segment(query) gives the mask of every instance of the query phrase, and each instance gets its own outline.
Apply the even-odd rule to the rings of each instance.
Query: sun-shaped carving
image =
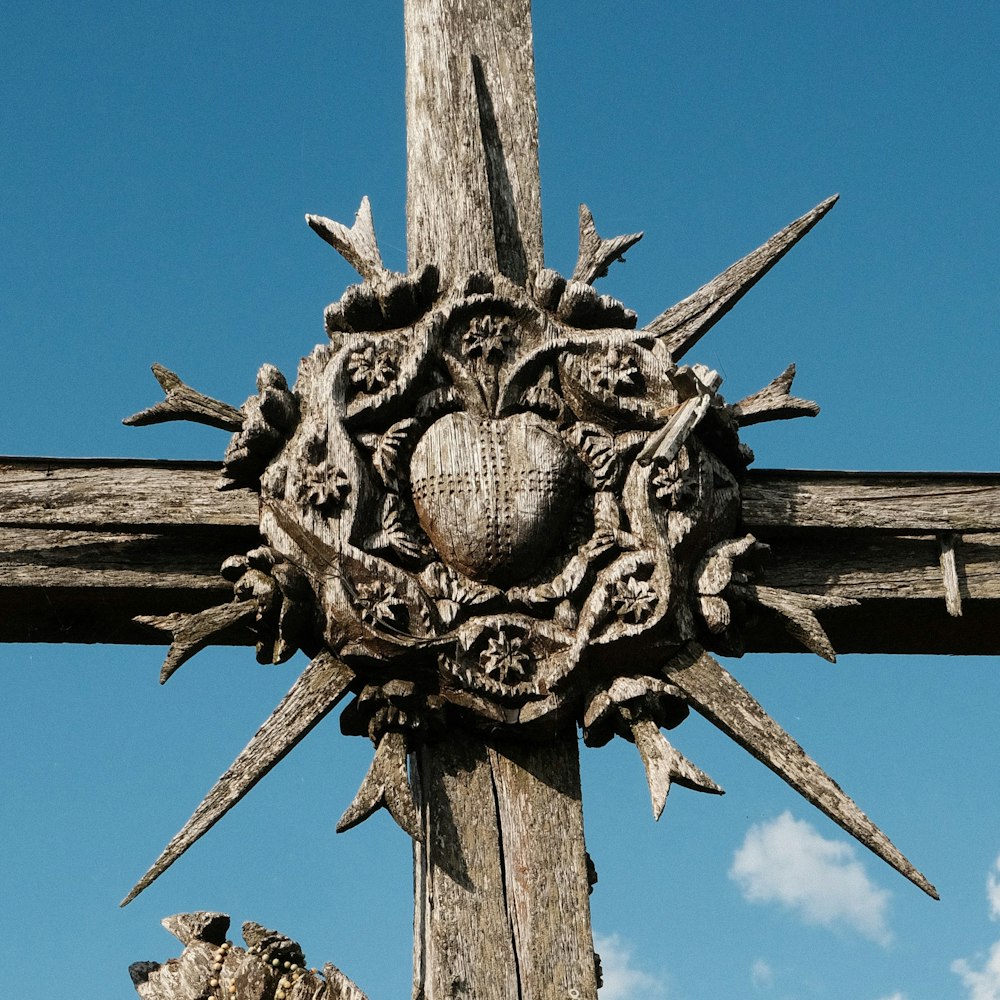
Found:
[[[706,651],[738,652],[746,610],[778,616],[807,647],[832,660],[834,653],[816,613],[846,602],[767,588],[759,575],[766,549],[740,526],[740,481],[753,455],[739,439],[740,425],[817,413],[816,404],[790,396],[791,368],[761,391],[731,406],[721,394],[718,372],[678,361],[754,282],[830,209],[830,198],[688,298],[638,330],[635,314],[590,284],[641,233],[608,241],[598,238],[588,211],[581,214],[581,259],[571,280],[544,269],[521,285],[482,273],[453,277],[443,289],[433,265],[407,277],[382,267],[366,201],[352,229],[312,216],[309,224],[353,261],[366,279],[325,310],[329,340],[304,358],[293,390],[266,366],[227,453],[223,485],[258,489],[264,547],[226,564],[235,588],[233,604],[196,615],[150,620],[175,632],[167,676],[220,628],[251,620],[261,635],[258,658],[283,659],[298,645],[313,659],[283,703],[133,892],[154,879],[344,696],[355,696],[344,716],[378,744],[373,768],[340,826],[353,826],[381,804],[414,836],[417,823],[406,780],[406,748],[437,726],[460,726],[540,736],[578,720],[588,741],[603,742],[616,732],[634,741],[644,761],[657,816],[671,781],[717,793],[720,789],[667,743],[659,728],[677,724],[692,705],[919,885],[929,886],[853,803]]]

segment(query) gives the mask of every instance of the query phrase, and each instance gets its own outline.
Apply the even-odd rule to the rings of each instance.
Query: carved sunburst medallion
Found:
[[[834,652],[814,612],[852,602],[768,589],[758,575],[767,550],[740,526],[740,480],[753,455],[738,439],[741,425],[819,412],[814,403],[791,396],[792,366],[761,391],[731,406],[720,393],[721,376],[702,366],[677,363],[711,325],[833,206],[831,198],[641,330],[632,312],[591,285],[641,234],[602,240],[582,208],[580,258],[572,280],[542,269],[522,285],[480,273],[450,277],[444,287],[431,264],[410,275],[390,274],[381,263],[366,199],[352,228],[310,215],[310,225],[355,265],[365,279],[325,310],[328,340],[303,360],[293,390],[270,365],[260,371],[257,395],[217,419],[220,426],[239,427],[227,452],[222,486],[258,490],[263,546],[227,561],[223,572],[234,584],[234,603],[196,615],[147,620],[175,632],[164,678],[219,630],[242,620],[258,629],[258,658],[279,663],[301,647],[313,660],[273,716],[132,893],[140,891],[222,815],[261,775],[347,694],[354,696],[341,717],[345,732],[368,734],[378,746],[372,769],[338,828],[353,826],[383,804],[412,836],[420,835],[404,767],[407,748],[439,727],[479,727],[540,737],[577,722],[589,744],[600,745],[617,733],[635,742],[645,765],[656,816],[673,782],[714,793],[722,790],[669,744],[660,729],[678,725],[692,705],[758,756],[834,819],[929,892],[934,889],[705,650],[739,655],[746,608],[777,615],[805,646],[832,660]]]

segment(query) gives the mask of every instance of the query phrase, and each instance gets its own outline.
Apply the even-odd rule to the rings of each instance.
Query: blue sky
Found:
[[[997,6],[984,3],[538,3],[535,18],[546,261],[566,273],[575,264],[577,203],[587,201],[603,234],[645,229],[646,237],[600,286],[650,319],[835,190],[843,196],[834,210],[690,355],[722,372],[730,400],[752,393],[795,360],[798,391],[824,406],[819,419],[751,429],[758,467],[998,470],[997,406]],[[264,360],[291,374],[322,334],[322,310],[356,277],[303,223],[305,211],[350,221],[362,195],[370,195],[385,262],[402,269],[405,259],[402,11],[396,2],[293,5],[10,0],[0,14],[0,92],[2,453],[221,458],[225,434],[183,424],[128,430],[119,421],[159,396],[147,366],[159,360],[208,393],[239,405]],[[1000,900],[989,892],[1000,847],[996,728],[1000,673],[991,659],[849,656],[832,666],[809,656],[750,657],[728,665],[941,890],[935,904],[860,848],[705,722],[691,718],[673,742],[728,790],[722,800],[676,790],[654,826],[640,764],[629,745],[583,753],[588,844],[601,876],[591,902],[609,977],[606,999],[991,1000],[1000,996]],[[375,999],[409,995],[410,863],[408,841],[383,815],[339,837],[332,828],[360,782],[372,751],[328,720],[211,834],[124,912],[116,904],[290,685],[300,662],[262,669],[245,650],[204,653],[160,689],[157,648],[0,647],[5,709],[1,732],[0,977],[25,997],[48,995],[64,975],[79,1000],[132,996],[127,964],[177,953],[159,918],[180,910],[211,907],[276,927],[301,941],[312,964],[334,960]],[[45,981],[25,969],[40,961]]]

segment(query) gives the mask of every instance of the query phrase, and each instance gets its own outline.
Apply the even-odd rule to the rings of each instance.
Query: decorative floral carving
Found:
[[[372,344],[369,344],[352,353],[348,361],[348,368],[353,384],[363,388],[368,394],[389,385],[396,377],[397,369],[396,361],[391,352],[384,348],[379,348]]]
[[[351,489],[351,484],[347,473],[341,468],[329,470],[325,463],[317,469],[317,478],[304,484],[302,494],[302,500],[325,514],[333,513],[341,509]]]
[[[363,621],[373,625],[384,624],[395,624],[401,622],[405,605],[398,592],[393,586],[379,580],[372,583],[361,584],[357,589],[357,604]]]
[[[519,681],[525,677],[534,658],[524,647],[524,640],[518,636],[510,635],[504,630],[500,630],[497,634],[489,639],[486,648],[480,655],[480,663],[487,676],[506,684]]]
[[[616,581],[612,598],[612,604],[621,619],[639,624],[649,617],[655,608],[658,600],[656,592],[649,582],[640,580],[634,576],[630,576],[623,580]]]
[[[667,465],[659,465],[650,480],[656,499],[669,509],[683,511],[691,509],[698,500],[698,476],[688,468],[682,468],[676,461]]]
[[[503,358],[507,348],[513,341],[510,320],[492,316],[482,316],[474,318],[462,339],[463,350],[466,355],[472,357],[480,356],[487,361],[499,360]]]
[[[594,362],[591,371],[598,386],[616,394],[623,389],[633,389],[637,387],[639,371],[635,361],[631,354],[616,347],[612,347],[608,352],[606,359],[599,359]]]

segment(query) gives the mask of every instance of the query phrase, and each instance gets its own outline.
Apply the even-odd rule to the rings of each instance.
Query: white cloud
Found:
[[[774,980],[774,973],[772,968],[766,960],[759,958],[752,963],[750,973],[752,986],[758,990],[770,988],[773,984]]]
[[[633,949],[616,934],[607,935],[595,934],[595,947],[601,958],[604,986],[599,990],[600,1000],[664,1000],[666,993],[665,987],[657,978],[633,965]]]
[[[889,996],[888,996],[879,999],[881,1000],[907,1000],[906,996],[901,992],[897,992]]]
[[[796,912],[808,923],[831,927],[847,926],[885,946],[892,939],[886,920],[890,893],[871,883],[851,844],[824,839],[808,822],[795,820],[787,811],[773,820],[751,827],[742,846],[735,853],[729,876],[739,884],[745,899],[751,902],[777,902]]]
[[[1000,857],[998,857],[987,877],[987,894],[989,902],[991,918],[995,920],[1000,919]]]
[[[968,1000],[1000,1000],[1000,940],[992,946],[988,957],[980,971],[974,970],[967,959],[957,959],[951,965],[951,971],[960,977],[968,993]]]

